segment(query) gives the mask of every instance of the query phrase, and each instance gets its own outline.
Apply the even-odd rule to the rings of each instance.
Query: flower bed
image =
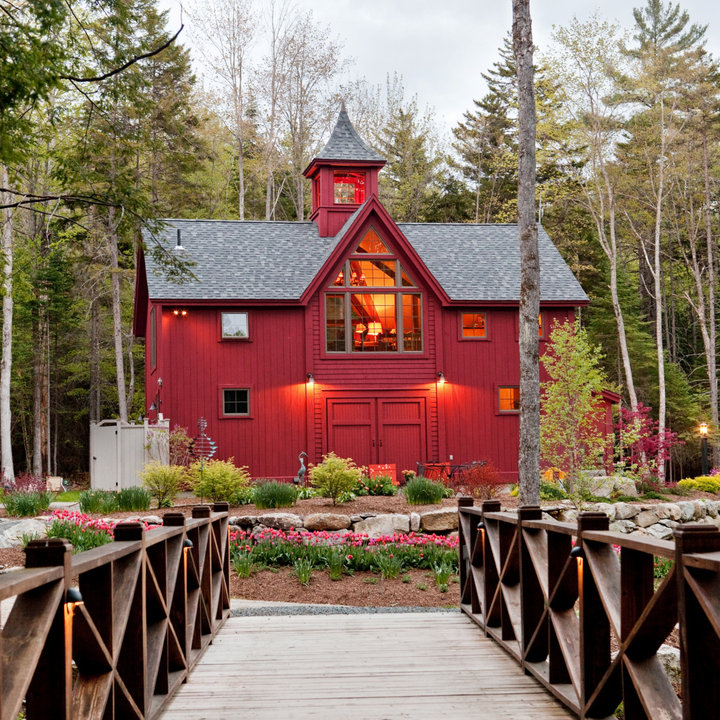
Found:
[[[243,531],[233,532],[230,537],[231,561],[236,572],[242,577],[248,577],[255,569],[291,566],[303,572],[297,576],[304,585],[308,583],[310,569],[329,570],[331,579],[340,580],[343,574],[366,571],[379,573],[384,578],[396,577],[410,569],[428,569],[441,579],[438,584],[446,587],[451,575],[458,571],[458,538],[430,535],[397,533],[378,537],[370,537],[366,534],[348,532],[340,533],[298,531],[293,529],[286,531],[268,528],[253,534]]]
[[[94,519],[83,513],[65,510],[54,510],[51,515],[42,518],[48,522],[47,536],[67,539],[73,546],[73,552],[77,553],[103,545],[112,541],[114,528],[120,521],[108,521],[104,519]],[[142,526],[146,531],[158,527],[143,521]]]

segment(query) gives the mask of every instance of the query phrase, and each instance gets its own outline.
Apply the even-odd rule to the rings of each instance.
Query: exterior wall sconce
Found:
[[[188,315],[188,311],[185,309],[179,309],[177,308],[172,311],[174,316],[179,317],[185,317]]]
[[[439,371],[438,373],[437,371],[437,375],[438,381],[437,379],[438,384],[445,384],[446,380],[446,379],[443,372]]]
[[[309,371],[306,375],[307,380],[307,384],[311,386],[314,385],[315,381],[313,374]]]
[[[579,592],[583,592],[582,591],[583,566],[585,555],[584,551],[581,545],[576,544],[570,552],[570,557],[576,559],[577,564],[578,578],[578,582]]]

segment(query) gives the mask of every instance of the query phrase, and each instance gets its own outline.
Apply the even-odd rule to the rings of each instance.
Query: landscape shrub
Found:
[[[213,501],[231,501],[239,491],[250,485],[250,475],[247,466],[237,467],[234,463],[234,458],[226,460],[212,460],[201,462],[197,461],[192,464],[188,471],[188,476],[193,493],[198,497],[207,498]]]
[[[683,479],[678,482],[678,486],[684,490],[696,490],[716,494],[720,491],[720,476],[700,476],[690,479]]]
[[[330,497],[335,505],[344,500],[343,493],[352,493],[362,474],[362,469],[356,466],[353,460],[349,458],[341,458],[332,452],[323,456],[323,463],[310,467],[309,474],[312,484],[320,493],[324,497]]]
[[[192,451],[193,443],[193,439],[189,436],[186,428],[177,425],[169,432],[169,464],[185,467],[189,467],[193,460],[193,455]]]
[[[458,493],[469,495],[477,499],[486,500],[496,496],[499,487],[503,482],[497,470],[491,461],[473,463],[468,467],[457,473],[448,484]]]
[[[356,496],[394,496],[398,491],[398,486],[394,485],[390,476],[386,475],[377,475],[373,477],[363,476],[357,482],[353,492]]]
[[[443,483],[434,481],[421,476],[418,476],[408,481],[405,486],[404,491],[408,504],[414,505],[435,504],[439,504],[446,494],[446,488]]]
[[[139,486],[134,486],[129,488],[125,488],[119,491],[116,495],[117,508],[122,511],[142,511],[150,509],[151,495],[147,489]]]
[[[17,492],[5,492],[3,501],[7,515],[13,517],[32,517],[40,514],[46,511],[53,499],[54,495],[46,491],[34,492],[19,491]]]
[[[143,471],[139,473],[143,485],[157,502],[159,508],[172,507],[173,502],[179,491],[180,484],[186,475],[186,470],[183,466],[161,464],[157,460],[146,465]]]
[[[47,487],[46,482],[42,477],[28,473],[22,472],[16,475],[9,490],[14,492],[35,493],[45,492]]]
[[[87,490],[80,493],[79,505],[81,512],[95,514],[106,514],[111,513],[119,509],[118,500],[118,494],[114,492],[103,490]]]
[[[556,483],[542,480],[540,482],[540,500],[558,500],[565,499],[568,497],[566,492]]]
[[[296,504],[298,493],[297,489],[293,484],[275,481],[260,481],[253,487],[253,501],[256,507],[260,509],[268,509],[275,508],[290,507]]]

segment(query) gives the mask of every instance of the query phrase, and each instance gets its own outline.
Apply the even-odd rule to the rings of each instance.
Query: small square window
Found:
[[[500,413],[511,413],[518,412],[520,408],[520,392],[518,386],[504,386],[498,388],[498,409]]]
[[[250,410],[249,405],[249,389],[223,389],[223,415],[227,416],[232,415],[249,415]]]
[[[486,312],[462,312],[462,338],[480,338],[482,339],[487,338]]]
[[[223,339],[249,339],[248,326],[248,312],[223,312],[221,315],[221,322],[222,328],[221,333]]]

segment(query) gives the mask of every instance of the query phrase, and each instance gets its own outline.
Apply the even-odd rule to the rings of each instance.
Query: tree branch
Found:
[[[158,48],[148,52],[132,58],[123,65],[99,76],[84,78],[73,76],[68,76],[60,75],[61,79],[78,83],[100,82],[109,78],[125,70],[140,61],[154,56],[160,53],[172,44],[177,38],[184,28],[184,24],[181,24],[179,30],[164,44]]]

